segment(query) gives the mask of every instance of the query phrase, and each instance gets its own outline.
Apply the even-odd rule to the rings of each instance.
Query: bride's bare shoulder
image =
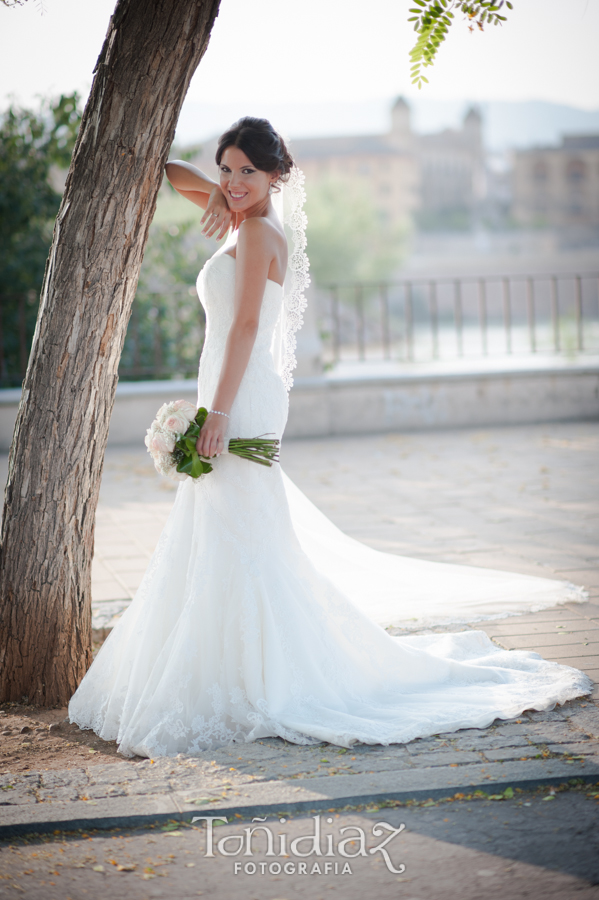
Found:
[[[281,228],[266,216],[256,216],[245,219],[239,226],[239,239],[254,250],[262,249],[267,252],[280,253],[282,249],[286,249],[287,243],[285,235]]]

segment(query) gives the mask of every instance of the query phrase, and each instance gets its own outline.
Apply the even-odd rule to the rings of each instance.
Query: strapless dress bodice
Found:
[[[230,413],[228,437],[250,437],[265,433],[282,436],[288,413],[288,394],[274,361],[272,350],[273,335],[282,309],[283,287],[270,279],[266,283],[260,313],[258,330],[248,363]],[[198,295],[206,314],[206,333],[200,361],[198,380],[198,404],[210,408],[221,374],[227,339],[234,317],[236,259],[220,250],[206,262],[198,277],[197,284]]]
[[[208,260],[199,274],[197,282],[198,295],[206,314],[206,334],[204,350],[210,352],[220,348],[224,353],[224,344],[233,320],[234,310],[234,294],[236,271],[236,259],[227,253],[219,252]],[[259,327],[254,346],[253,356],[265,351],[270,351],[274,330],[281,311],[283,287],[269,278],[266,283],[260,314]]]

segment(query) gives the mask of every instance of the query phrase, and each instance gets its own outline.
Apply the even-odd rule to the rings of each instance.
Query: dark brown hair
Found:
[[[238,120],[219,138],[216,156],[216,163],[220,166],[224,150],[232,146],[240,149],[257,169],[270,173],[278,170],[280,174],[278,181],[286,181],[291,169],[294,165],[294,161],[283,139],[276,131],[267,119],[247,116]]]

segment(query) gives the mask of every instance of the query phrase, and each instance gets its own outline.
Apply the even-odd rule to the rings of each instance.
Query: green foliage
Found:
[[[0,284],[2,341],[0,347],[0,379],[3,384],[19,383],[35,324],[38,302],[49,246],[51,242],[53,222],[59,207],[61,195],[52,184],[52,175],[68,167],[80,121],[79,96],[75,93],[53,101],[45,100],[38,111],[11,106],[0,118]]]
[[[468,22],[469,31],[473,31],[475,24],[482,32],[486,24],[499,25],[507,19],[498,12],[505,5],[508,9],[513,10],[513,4],[507,0],[432,0],[413,0],[417,5],[409,10],[413,15],[407,21],[415,23],[414,28],[418,35],[417,41],[410,53],[412,83],[417,85],[420,90],[423,82],[428,83],[428,79],[422,73],[422,69],[433,64],[438,50],[453,22],[454,16],[452,10],[462,12]]]
[[[151,226],[120,365],[120,376],[128,379],[184,377],[192,376],[197,372],[199,356],[202,348],[205,327],[203,311],[194,288],[198,273],[210,253],[210,246],[195,224],[190,222],[177,225],[155,224]]]
[[[375,206],[368,188],[360,182],[334,178],[327,178],[309,185],[307,193],[306,211],[308,219],[307,236],[311,275],[316,284],[323,285],[334,282],[366,281],[383,279],[389,276],[399,265],[403,256],[406,229],[388,226]]]
[[[6,7],[11,8],[24,5],[27,0],[0,0]],[[35,5],[42,16],[46,12],[46,8],[44,4],[44,0],[35,0]]]

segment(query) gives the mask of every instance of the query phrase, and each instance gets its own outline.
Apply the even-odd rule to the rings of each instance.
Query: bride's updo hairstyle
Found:
[[[276,131],[267,119],[247,116],[238,120],[219,138],[216,156],[216,163],[220,166],[224,151],[229,147],[237,147],[243,152],[257,169],[269,173],[274,172],[278,170],[281,174],[274,186],[276,190],[280,190],[279,183],[287,181],[290,172],[295,163],[283,139]]]

